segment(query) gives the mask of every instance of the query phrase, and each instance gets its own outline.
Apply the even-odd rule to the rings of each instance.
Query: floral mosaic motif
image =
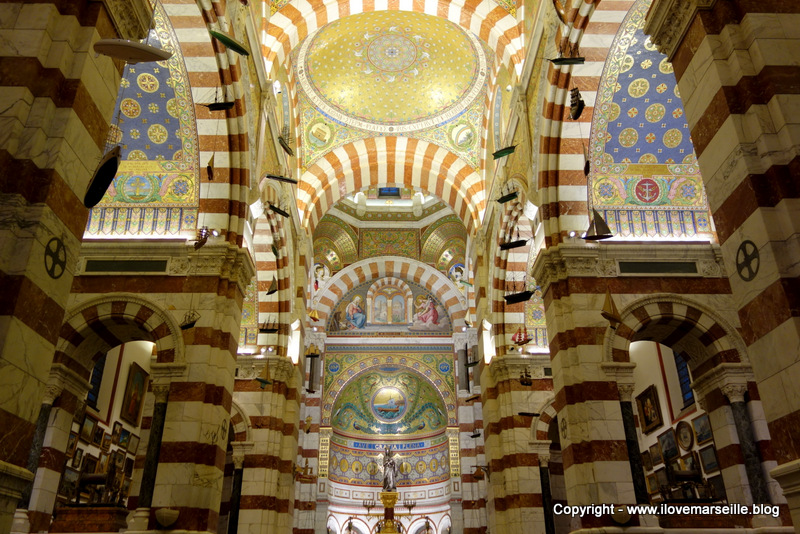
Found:
[[[365,258],[384,255],[393,255],[419,259],[419,232],[414,230],[380,229],[366,229],[361,231],[360,240],[360,257]]]
[[[590,203],[604,215],[613,233],[619,237],[666,237],[710,235],[707,204],[702,183],[672,67],[643,32],[644,17],[652,0],[638,0],[631,9],[614,41],[601,79],[595,111],[590,152],[592,163]]]
[[[194,232],[199,194],[197,137],[193,103],[186,69],[176,35],[160,3],[155,10],[155,28],[149,37],[150,44],[172,51],[173,55],[169,60],[125,66],[118,99],[119,125],[112,126],[112,138],[121,145],[121,162],[118,173],[100,204],[91,211],[86,233],[96,235],[173,234]]]

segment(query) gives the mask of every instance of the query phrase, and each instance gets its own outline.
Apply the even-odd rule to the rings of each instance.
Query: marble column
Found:
[[[155,400],[147,450],[138,499],[138,506],[135,516],[134,523],[130,525],[130,530],[146,530],[149,516],[149,509],[152,503],[162,439],[166,418],[169,390],[169,383],[152,384]]]
[[[636,501],[639,504],[649,504],[649,495],[647,489],[636,428],[632,398],[634,387],[634,383],[628,384],[618,384],[618,388],[620,396],[620,404],[622,416],[629,462],[631,471]]]
[[[464,348],[456,351],[458,366],[458,389],[463,390],[470,391],[469,374],[469,368],[466,367],[467,361],[467,348],[465,345]]]
[[[531,450],[536,453],[538,457],[542,499],[542,506],[544,513],[544,520],[545,534],[555,534],[555,526],[553,518],[553,500],[550,485],[550,447],[552,442],[548,440],[538,440],[531,443]]]
[[[32,445],[28,459],[27,469],[33,473],[37,470],[42,449],[52,409],[53,403],[63,390],[63,385],[58,385],[50,384],[46,387],[45,396],[42,403],[37,421]],[[20,509],[27,509],[29,504],[33,487],[33,481],[23,491],[19,506]]]
[[[241,498],[243,478],[243,468],[245,453],[243,448],[234,446],[232,459],[234,464],[233,481],[230,502],[230,510],[228,520],[228,525],[227,534],[238,534],[239,518],[239,513]]]
[[[761,467],[761,458],[759,448],[752,431],[751,421],[744,398],[747,388],[746,384],[730,384],[721,387],[721,391],[729,400],[742,454],[744,459],[744,465],[754,504],[769,504],[770,500],[766,482]]]

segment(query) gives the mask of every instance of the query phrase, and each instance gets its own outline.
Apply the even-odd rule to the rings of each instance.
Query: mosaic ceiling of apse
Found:
[[[416,12],[384,11],[358,14],[335,21],[304,41],[293,53],[294,75],[299,85],[298,100],[301,134],[301,165],[304,169],[332,149],[362,138],[390,135],[402,135],[426,140],[454,152],[475,168],[479,167],[481,128],[492,56],[473,34],[444,19]]]
[[[322,416],[321,425],[332,426],[338,415],[334,409],[334,405],[340,405],[340,395],[354,379],[365,376],[372,371],[378,371],[379,375],[386,374],[385,369],[396,369],[393,381],[400,383],[400,375],[410,375],[413,383],[425,387],[426,392],[414,400],[416,407],[422,407],[430,402],[444,411],[444,421],[435,416],[436,427],[457,425],[452,345],[422,346],[399,346],[381,345],[378,349],[374,346],[336,345],[328,344],[326,349],[323,373]],[[419,429],[419,423],[400,432],[401,427],[408,424],[407,415],[415,415],[410,403],[408,412],[394,420],[382,416],[380,423],[393,434],[430,435],[433,431],[427,422],[425,428]],[[361,409],[364,419],[373,419],[372,424],[378,424],[370,406]],[[359,399],[357,404],[362,405],[370,402],[375,391],[371,391],[370,396]],[[378,381],[375,388],[397,385],[393,383]],[[370,436],[372,432],[367,428],[363,432]],[[419,404],[421,398],[428,399]]]
[[[90,212],[87,233],[97,235],[172,235],[183,231],[195,233],[199,190],[197,134],[193,102],[186,68],[176,35],[161,5],[157,4],[155,12],[155,25],[150,37],[150,44],[173,52],[173,56],[165,61],[127,65],[123,74],[117,104],[119,112],[119,127],[112,125],[110,136],[122,146],[121,162],[117,175],[99,205]]]
[[[603,213],[613,233],[620,237],[709,237],[711,233],[708,208],[701,177],[672,66],[643,32],[644,18],[652,0],[639,0],[630,11],[614,41],[602,76],[595,107],[591,145],[592,175],[591,204]]]

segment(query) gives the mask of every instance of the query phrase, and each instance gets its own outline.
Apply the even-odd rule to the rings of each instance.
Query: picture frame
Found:
[[[700,463],[704,473],[708,474],[719,470],[719,463],[714,445],[710,445],[699,450]]]
[[[120,435],[118,444],[122,450],[127,450],[129,443],[131,432],[124,428],[122,428]]]
[[[715,500],[720,501],[727,501],[727,495],[722,475],[721,474],[713,477],[708,478],[708,482],[711,488],[712,492],[712,496]]]
[[[642,464],[645,470],[650,471],[653,469],[653,462],[649,450],[641,453]]]
[[[119,449],[115,449],[111,454],[111,460],[115,466],[118,470],[124,468],[125,456],[124,452]]]
[[[120,493],[120,497],[123,499],[127,498],[129,493],[132,479],[131,477],[125,477],[123,481]]]
[[[654,473],[656,477],[659,488],[662,486],[669,486],[669,479],[668,479],[666,467],[662,467],[655,471]]]
[[[650,385],[641,393],[636,398],[640,424],[643,433],[648,434],[662,426],[663,422],[657,389],[655,385]]]
[[[86,400],[82,400],[77,402],[76,410],[73,416],[73,422],[78,423],[82,425],[85,416],[86,406]]]
[[[139,436],[131,433],[128,444],[128,450],[127,448],[128,453],[135,456],[138,451],[140,440]]]
[[[696,455],[694,452],[690,452],[680,457],[682,469],[686,471],[700,471],[700,466]]]
[[[85,449],[76,448],[75,452],[72,458],[71,466],[74,468],[80,468],[83,456],[84,450]]]
[[[88,414],[86,414],[82,423],[79,438],[82,441],[86,443],[91,444],[94,437],[95,429],[97,425],[97,420]]]
[[[78,433],[70,430],[68,441],[67,448],[65,452],[68,459],[73,457],[78,443]]]
[[[134,459],[129,457],[125,460],[124,474],[129,477],[131,477],[133,472],[134,466]]]
[[[663,458],[660,446],[658,442],[657,442],[649,447],[649,452],[654,466],[663,463]]]
[[[670,427],[668,430],[658,436],[658,441],[664,461],[667,463],[672,460],[677,459],[680,455],[674,429]]]
[[[114,421],[113,428],[111,436],[111,440],[112,444],[117,445],[119,444],[119,439],[123,426],[120,421]]]
[[[107,472],[109,463],[110,457],[109,453],[105,452],[100,454],[98,463],[97,472],[103,474]]]
[[[692,420],[692,424],[696,437],[697,444],[701,445],[710,441],[713,439],[713,435],[709,419],[708,414],[702,414]]]
[[[679,421],[675,429],[676,437],[679,446],[686,451],[690,451],[694,443],[694,432],[690,424],[685,421]]]
[[[145,396],[149,374],[140,366],[136,362],[132,362],[129,369],[128,378],[122,404],[120,407],[120,419],[131,424],[135,427],[138,427]]]
[[[98,425],[96,425],[92,441],[92,445],[99,447],[101,447],[104,433],[104,429]]]
[[[660,490],[657,478],[655,474],[650,474],[646,477],[648,492],[651,495],[658,493]]]
[[[85,453],[83,458],[82,467],[82,471],[85,473],[96,473],[99,460],[96,456],[89,453]]]
[[[109,432],[105,432],[103,436],[101,447],[102,451],[107,452],[111,449],[110,448],[112,441],[112,436]]]
[[[77,491],[80,474],[78,470],[68,467],[66,467],[60,481],[58,491],[57,490],[58,495],[64,497],[68,502],[74,498]]]

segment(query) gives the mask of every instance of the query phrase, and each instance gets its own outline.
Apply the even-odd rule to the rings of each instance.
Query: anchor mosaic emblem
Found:
[[[49,241],[45,247],[44,256],[44,262],[46,271],[51,278],[56,279],[60,278],[63,274],[66,266],[67,258],[66,247],[61,239],[54,237]]]
[[[754,243],[748,239],[742,242],[737,251],[736,258],[736,265],[737,271],[741,279],[746,282],[752,281],[756,276],[759,270],[760,262],[760,255],[758,249]]]

